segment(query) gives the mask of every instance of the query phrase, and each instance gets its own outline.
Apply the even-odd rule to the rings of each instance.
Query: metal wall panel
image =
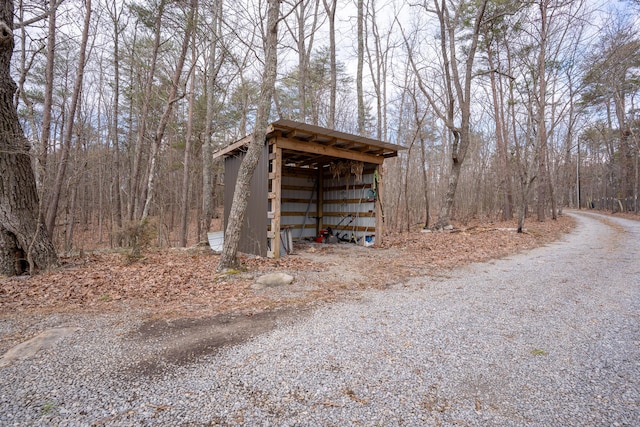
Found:
[[[307,177],[300,177],[283,175],[282,187],[281,223],[281,227],[288,226],[293,229],[292,236],[294,240],[316,237],[317,207],[317,178]],[[289,200],[296,200],[294,203]]]
[[[370,192],[373,181],[373,172],[365,172],[360,182],[355,182],[353,176],[335,178],[329,175],[325,175],[324,183],[326,190],[323,197],[323,224],[324,228],[331,227],[342,238],[349,238],[353,235],[358,239],[364,236],[375,235],[375,202],[371,196]]]
[[[268,148],[266,144],[254,174],[251,182],[249,199],[239,243],[239,251],[244,253],[267,256],[268,200]],[[225,158],[224,199],[224,213],[225,231],[227,226],[236,183],[241,163],[245,153],[238,153]]]

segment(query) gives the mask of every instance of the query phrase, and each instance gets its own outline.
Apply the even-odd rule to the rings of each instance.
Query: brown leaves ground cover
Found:
[[[302,306],[357,295],[358,291],[367,288],[381,289],[414,276],[446,274],[446,270],[466,264],[502,257],[556,240],[573,227],[573,220],[563,215],[557,221],[529,222],[527,233],[515,233],[515,223],[468,224],[447,232],[424,233],[419,230],[409,233],[389,233],[381,248],[366,248],[346,243],[335,244],[301,243],[296,245],[294,254],[278,260],[241,256],[242,269],[221,274],[215,272],[219,256],[207,248],[173,249],[146,252],[137,260],[122,252],[96,252],[80,257],[64,258],[62,268],[30,277],[7,278],[0,280],[0,317],[39,313],[66,312],[96,312],[134,310],[150,318],[198,317],[231,312],[254,313],[281,307]],[[279,288],[254,289],[255,278],[274,270],[295,276],[293,284]]]

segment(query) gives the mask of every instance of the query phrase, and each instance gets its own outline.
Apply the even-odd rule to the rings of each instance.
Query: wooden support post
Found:
[[[270,229],[267,237],[270,241],[270,249],[267,254],[269,258],[280,258],[280,228],[281,206],[282,169],[282,150],[277,144],[277,137],[270,140],[270,159],[271,167],[269,175],[270,187],[271,189],[269,194],[271,205],[271,209],[268,215],[270,222]]]
[[[379,247],[383,244],[384,222],[384,212],[382,204],[383,188],[383,165],[377,165],[376,168],[378,179],[376,191],[375,214],[375,246]]]
[[[323,227],[323,206],[324,202],[323,198],[324,190],[324,165],[320,164],[318,169],[318,173],[317,198],[316,197],[317,203],[316,213],[317,217],[316,224],[316,236],[320,236],[320,231]]]

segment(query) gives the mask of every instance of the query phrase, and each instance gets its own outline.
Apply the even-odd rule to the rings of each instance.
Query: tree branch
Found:
[[[60,0],[55,3],[46,11],[40,15],[34,17],[28,20],[20,22],[14,24],[13,29],[19,29],[31,25],[47,18],[48,18],[50,14],[56,10],[57,8],[64,0]]]

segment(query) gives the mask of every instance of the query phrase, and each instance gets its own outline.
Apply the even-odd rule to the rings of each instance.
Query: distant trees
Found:
[[[596,113],[600,121],[582,136],[588,143],[585,148],[590,148],[601,141],[608,146],[608,160],[609,166],[606,175],[613,188],[609,191],[596,190],[593,198],[601,200],[605,198],[618,200],[618,203],[606,203],[610,209],[632,210],[638,212],[638,202],[639,180],[638,176],[639,138],[639,117],[637,109],[629,109],[629,103],[633,104],[640,91],[640,34],[632,22],[616,17],[606,28],[601,38],[593,48],[589,58],[590,66],[582,78],[585,89],[582,93],[582,102]],[[598,137],[594,131],[599,128]]]
[[[392,228],[407,229],[417,225],[441,227],[454,220],[466,220],[473,217],[512,218],[552,219],[565,206],[591,205],[610,209],[638,211],[640,129],[637,104],[640,68],[639,37],[632,18],[588,9],[590,4],[580,0],[516,2],[489,0],[428,1],[418,4],[396,1],[305,0],[283,2],[276,50],[280,57],[267,121],[283,117],[396,142],[410,148],[386,163],[385,209]],[[190,245],[202,240],[220,213],[222,166],[211,161],[213,151],[256,130],[265,66],[263,52],[266,3],[235,0],[200,0],[196,3],[149,0],[128,3],[121,0],[61,1],[39,2],[28,0],[16,4],[15,53],[9,70],[17,88],[10,97],[25,135],[39,199],[36,216],[46,224],[59,251],[71,252],[103,245],[134,245],[142,232],[158,246]],[[597,35],[588,44],[585,34]]]

